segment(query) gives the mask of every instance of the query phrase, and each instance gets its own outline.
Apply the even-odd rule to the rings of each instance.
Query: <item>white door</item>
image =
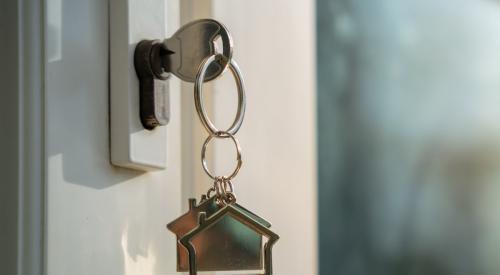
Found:
[[[44,0],[41,7],[37,1],[23,1],[24,5],[12,6],[13,12],[19,12],[18,48],[21,67],[16,74],[22,85],[14,87],[25,97],[18,97],[19,128],[25,129],[16,132],[19,150],[12,150],[20,159],[14,166],[19,170],[11,176],[20,187],[9,190],[19,198],[10,204],[18,206],[12,229],[17,230],[11,243],[16,244],[17,263],[9,265],[20,274],[74,275],[85,274],[176,274],[175,238],[164,226],[185,211],[188,197],[199,197],[211,184],[201,169],[199,157],[201,144],[206,136],[194,112],[192,85],[173,78],[169,80],[171,119],[167,127],[166,149],[167,169],[144,172],[113,166],[110,162],[109,76],[110,38],[109,23],[111,10],[107,0]],[[181,24],[199,18],[213,17],[226,24],[234,38],[234,54],[243,72],[247,86],[247,115],[238,136],[244,151],[244,167],[234,182],[239,202],[273,223],[273,228],[281,237],[274,250],[274,274],[316,274],[316,202],[314,48],[314,34],[313,1],[179,1],[165,0],[160,8],[165,11],[166,37],[174,33]],[[215,95],[206,101],[216,122],[224,125],[230,121],[235,109],[234,85],[230,76],[223,76],[220,80],[206,85],[206,93]],[[224,171],[231,168],[232,153],[217,145],[210,156],[215,170]],[[147,5],[159,1],[141,1]]]

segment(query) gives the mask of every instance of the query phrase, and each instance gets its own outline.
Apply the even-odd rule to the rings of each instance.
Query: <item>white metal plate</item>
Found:
[[[166,143],[167,133],[166,126],[157,127],[152,131],[144,129],[140,121],[139,110],[139,82],[134,68],[133,57],[136,44],[143,39],[165,39],[165,0],[110,0],[110,130],[111,162],[115,165],[144,171],[166,168]]]

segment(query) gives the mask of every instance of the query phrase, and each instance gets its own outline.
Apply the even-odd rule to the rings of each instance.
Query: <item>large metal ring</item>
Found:
[[[213,123],[208,117],[204,108],[202,88],[207,70],[212,63],[220,59],[227,59],[222,54],[216,54],[218,55],[213,55],[205,59],[200,66],[196,78],[194,88],[194,92],[195,106],[200,119],[203,125],[208,132],[213,135],[219,132],[222,133],[227,133],[231,135],[235,135],[241,126],[243,121],[246,105],[244,82],[239,68],[234,59],[231,59],[229,63],[229,67],[236,81],[238,93],[238,107],[236,116],[231,126],[227,130],[223,131],[217,129]]]
[[[201,154],[202,166],[207,175],[214,180],[218,180],[221,176],[214,176],[210,171],[207,164],[206,157],[206,150],[209,143],[212,139],[216,137],[223,138],[230,138],[235,145],[237,153],[237,164],[233,172],[228,176],[222,177],[229,181],[235,177],[238,173],[242,165],[241,148],[239,143],[237,139],[231,134],[227,132],[217,132],[210,135],[205,141],[202,147]]]

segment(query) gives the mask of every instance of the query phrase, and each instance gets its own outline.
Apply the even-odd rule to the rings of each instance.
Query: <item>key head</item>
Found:
[[[221,75],[228,66],[228,61],[232,58],[233,43],[232,39],[226,27],[218,21],[211,19],[200,19],[187,24],[180,28],[174,35],[163,42],[164,47],[167,53],[164,57],[163,63],[165,71],[173,74],[184,81],[191,82],[195,82],[196,76],[200,65],[204,59],[214,54],[221,53],[225,58],[213,63],[208,69],[205,77],[205,81],[209,81],[214,79]],[[216,41],[220,40],[221,46],[219,50]]]

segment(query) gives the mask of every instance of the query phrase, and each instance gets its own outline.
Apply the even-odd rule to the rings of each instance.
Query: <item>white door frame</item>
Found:
[[[4,62],[0,68],[0,81],[2,88],[0,95],[1,132],[0,136],[2,179],[0,186],[0,204],[4,211],[0,211],[0,219],[2,223],[0,230],[2,248],[0,254],[3,274],[29,274],[40,275],[44,273],[44,192],[45,188],[44,125],[44,94],[43,90],[44,54],[43,22],[44,10],[42,2],[35,0],[8,0],[1,2],[0,9],[4,12],[0,18],[0,36],[4,39],[0,45],[0,59]]]

